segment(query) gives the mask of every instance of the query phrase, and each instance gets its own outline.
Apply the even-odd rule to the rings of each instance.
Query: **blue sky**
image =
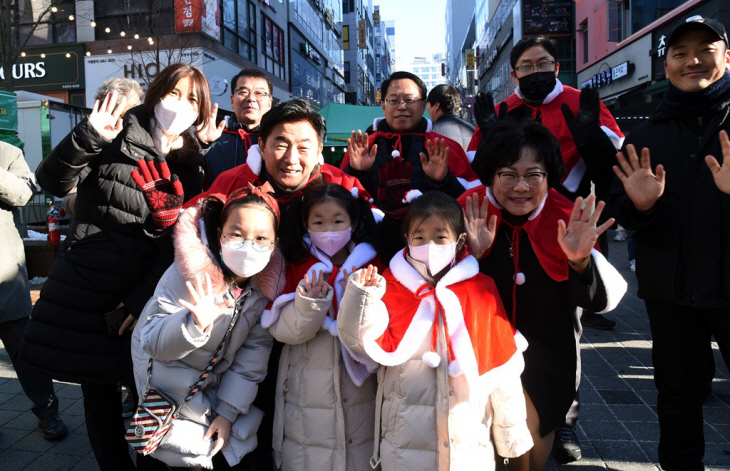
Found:
[[[445,14],[446,0],[372,0],[374,5],[380,5],[381,18],[383,21],[390,20],[395,20],[398,51],[402,61],[407,62],[414,56],[429,56],[436,53],[445,53]]]

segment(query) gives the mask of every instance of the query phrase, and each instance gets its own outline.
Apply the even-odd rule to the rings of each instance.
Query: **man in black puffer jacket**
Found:
[[[174,260],[170,231],[156,232],[150,221],[157,213],[148,209],[145,194],[132,178],[131,172],[138,168],[138,160],[165,155],[171,172],[179,177],[185,197],[195,196],[202,190],[203,174],[198,142],[189,129],[192,123],[201,124],[210,116],[209,88],[204,76],[194,67],[178,64],[163,70],[147,92],[145,103],[128,111],[120,125],[118,111],[112,112],[115,94],[76,126],[39,166],[36,175],[41,188],[57,196],[63,196],[78,183],[78,175],[87,167],[89,172],[78,187],[75,216],[66,239],[61,245],[47,280],[34,307],[19,358],[25,364],[59,380],[81,384],[89,439],[100,469],[134,469],[124,437],[124,425],[118,383],[133,384],[129,330],[154,291],[160,277]],[[105,314],[116,310],[124,324],[115,326],[109,331]],[[183,130],[166,133],[163,123],[174,126]],[[176,110],[178,118],[168,119],[173,113],[162,114],[164,108]]]
[[[669,38],[665,68],[670,84],[654,115],[632,131],[623,148],[629,159],[619,156],[620,167],[613,168],[618,177],[612,190],[612,208],[619,224],[636,231],[636,273],[638,280],[638,294],[645,302],[653,340],[652,354],[658,397],[657,407],[660,427],[659,460],[664,470],[702,470],[704,450],[702,405],[704,396],[707,347],[713,334],[727,364],[730,359],[730,194],[730,144],[725,133],[730,131],[730,54],[725,28],[718,21],[694,16],[676,28]],[[725,162],[721,168],[714,157]]]

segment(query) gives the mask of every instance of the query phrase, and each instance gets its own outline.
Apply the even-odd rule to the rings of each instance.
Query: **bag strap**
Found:
[[[184,399],[184,403],[190,401],[200,389],[217,362],[231,333],[241,310],[239,303],[236,303],[236,308],[230,324],[225,334],[211,360],[208,365],[203,371],[197,380],[191,388],[188,394]],[[149,391],[153,360],[150,357],[147,370],[147,379],[145,391]]]

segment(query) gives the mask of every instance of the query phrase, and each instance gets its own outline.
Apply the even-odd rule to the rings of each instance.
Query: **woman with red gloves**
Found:
[[[150,298],[160,277],[174,260],[170,231],[158,230],[173,225],[185,198],[197,195],[202,189],[203,173],[198,141],[214,140],[220,132],[213,122],[217,106],[211,110],[210,90],[206,78],[198,68],[185,64],[174,64],[163,70],[149,87],[143,104],[131,109],[121,119],[126,97],[117,102],[116,92],[94,105],[92,113],[75,127],[37,168],[38,183],[46,191],[60,198],[78,185],[75,216],[36,304],[19,353],[19,360],[55,379],[81,384],[89,439],[100,469],[135,469],[126,441],[119,384],[133,384],[130,348],[131,331],[145,304]],[[197,139],[190,129],[194,124],[199,127]],[[89,174],[79,183],[82,171]],[[132,175],[140,167],[142,174]]]

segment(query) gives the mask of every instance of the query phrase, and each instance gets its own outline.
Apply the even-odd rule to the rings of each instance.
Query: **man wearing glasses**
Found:
[[[236,119],[229,121],[221,137],[214,142],[206,152],[205,165],[206,188],[210,187],[214,180],[223,172],[246,162],[249,148],[258,143],[260,122],[263,115],[271,109],[273,88],[272,84],[265,72],[257,69],[243,69],[231,80],[231,103]]]
[[[400,222],[408,209],[402,200],[407,190],[416,189],[422,192],[440,190],[457,199],[466,189],[480,185],[478,178],[472,171],[463,149],[457,142],[432,131],[432,121],[423,117],[426,105],[426,85],[417,75],[402,71],[394,73],[382,83],[381,90],[384,118],[376,118],[372,127],[374,131],[371,135],[353,130],[341,167],[345,172],[357,178],[374,199],[377,206],[384,211],[388,220],[396,223],[394,234],[399,233]],[[394,239],[395,244],[400,244],[400,239],[391,237],[387,240]],[[393,253],[401,247],[393,247]],[[386,222],[385,227],[392,227]]]

